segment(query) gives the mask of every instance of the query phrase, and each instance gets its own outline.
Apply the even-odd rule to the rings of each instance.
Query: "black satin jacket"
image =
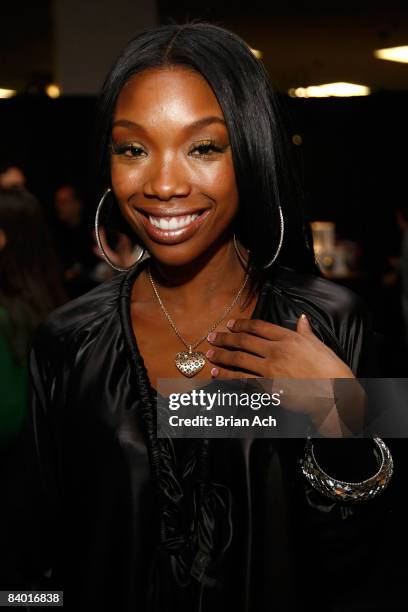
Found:
[[[147,449],[138,413],[142,401],[135,381],[134,360],[138,350],[130,322],[130,297],[134,279],[144,263],[133,270],[123,273],[54,311],[38,330],[30,357],[32,434],[38,471],[37,495],[32,507],[33,527],[38,534],[38,544],[26,570],[35,584],[64,590],[65,609],[119,612],[214,612],[221,610],[248,612],[303,610],[310,606],[327,611],[394,610],[400,609],[399,584],[405,581],[404,565],[392,566],[397,540],[403,541],[398,515],[401,474],[397,466],[392,485],[378,498],[354,507],[337,505],[309,490],[297,466],[303,452],[304,440],[212,440],[212,480],[231,492],[231,544],[216,569],[216,585],[212,586],[192,578],[188,587],[180,587],[172,570],[172,559],[157,550],[157,525],[154,519],[155,500]],[[358,377],[375,376],[375,345],[370,316],[362,300],[350,290],[324,279],[279,266],[273,279],[264,283],[253,316],[294,330],[299,314],[306,313],[316,334],[344,360]],[[326,440],[326,453],[332,469],[348,467],[350,478],[372,452],[370,440]],[[225,525],[226,516],[218,518]]]

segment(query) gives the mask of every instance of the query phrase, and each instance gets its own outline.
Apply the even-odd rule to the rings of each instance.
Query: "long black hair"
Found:
[[[299,271],[320,275],[313,252],[310,228],[304,217],[300,191],[297,185],[277,97],[261,62],[255,57],[246,43],[236,35],[220,27],[206,23],[197,22],[184,25],[166,25],[145,31],[128,43],[107,76],[99,98],[97,128],[99,193],[111,184],[110,166],[111,125],[118,96],[126,82],[136,73],[162,67],[181,66],[195,71],[204,77],[211,87],[223,112],[229,134],[239,198],[239,210],[234,223],[237,237],[250,252],[250,266],[265,278],[276,268],[275,264],[265,272],[262,267],[274,256],[279,240],[280,219],[279,205],[283,212],[285,227],[283,245],[276,263]],[[171,440],[156,438],[156,402],[142,358],[133,339],[128,340],[135,369],[136,383],[143,400],[140,410],[144,425],[157,498],[160,525],[158,531],[160,548],[172,557],[173,573],[180,584],[186,584],[191,576],[208,585],[216,583],[210,576],[216,556],[216,548],[220,554],[228,547],[231,535],[229,491],[211,481],[209,440],[195,444],[196,454],[184,470],[178,469],[174,446]],[[113,206],[118,228],[128,233],[131,229],[125,225],[117,206]],[[216,528],[224,521],[224,535],[214,528],[214,522],[208,518],[217,515]]]
[[[25,365],[28,355],[34,331],[51,311],[68,300],[62,285],[60,271],[55,248],[42,207],[36,198],[23,188],[14,188],[6,189],[0,188],[0,229],[4,232],[6,239],[5,245],[0,251],[0,306],[6,311],[5,326],[1,331],[7,337],[11,354],[18,365]]]
[[[99,98],[97,129],[98,172],[100,192],[110,184],[110,150],[112,118],[119,93],[131,76],[145,70],[176,65],[186,67],[200,73],[210,85],[220,105],[228,129],[239,197],[239,209],[235,222],[236,236],[250,252],[250,264],[259,271],[274,257],[279,240],[280,220],[278,206],[282,208],[285,226],[283,245],[277,261],[296,270],[321,275],[314,256],[309,223],[305,219],[302,201],[302,194],[294,167],[294,161],[282,118],[281,105],[263,65],[240,37],[218,26],[205,23],[193,23],[184,25],[167,25],[146,31],[129,42],[107,76]],[[120,219],[122,231],[130,232]],[[121,215],[115,206],[116,214]]]

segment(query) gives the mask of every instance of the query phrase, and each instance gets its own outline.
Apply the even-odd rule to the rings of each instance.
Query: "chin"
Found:
[[[194,264],[194,262],[197,262],[198,257],[195,257],[192,255],[171,253],[166,254],[162,253],[150,253],[154,261],[167,267],[181,268],[187,266]]]
[[[186,249],[184,244],[182,245],[164,246],[158,249],[156,244],[155,248],[149,249],[152,257],[158,263],[170,267],[178,268],[187,267],[191,265],[198,265],[200,260],[207,258],[210,252],[210,247],[208,246],[201,249]]]

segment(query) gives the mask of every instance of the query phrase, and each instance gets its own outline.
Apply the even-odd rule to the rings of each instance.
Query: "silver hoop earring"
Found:
[[[237,255],[244,267],[245,268],[247,268],[247,261],[239,249],[237,242],[235,233],[233,233],[233,242],[235,250]],[[249,254],[249,249],[248,252]]]
[[[282,210],[279,204],[280,224],[280,238],[278,246],[274,256],[272,260],[262,267],[265,269],[271,266],[274,262],[278,256],[282,246],[284,234],[284,220]],[[236,239],[235,232],[233,235],[233,241],[236,252],[239,258],[245,267],[246,263],[247,263],[242,254],[239,250]]]
[[[274,256],[272,260],[270,261],[265,265],[262,267],[265,269],[271,266],[274,262],[278,256],[282,246],[284,234],[284,220],[282,210],[280,205],[277,207],[279,208],[280,222],[280,238],[278,246]]]
[[[99,218],[102,207],[106,197],[112,190],[109,186],[105,191],[100,200],[96,211],[95,218],[95,234],[98,246],[99,249],[103,257],[110,267],[120,272],[125,272],[133,268],[142,258],[145,253],[145,248],[141,247],[141,252],[132,266],[128,268],[123,268],[115,265],[111,260],[105,251],[100,238],[99,231]]]

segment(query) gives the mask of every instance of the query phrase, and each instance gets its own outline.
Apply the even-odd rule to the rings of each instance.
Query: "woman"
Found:
[[[243,377],[342,378],[371,375],[371,320],[358,296],[318,276],[309,237],[286,161],[283,131],[275,99],[264,70],[241,39],[214,25],[163,26],[142,34],[129,43],[107,77],[101,94],[99,127],[103,197],[97,210],[97,230],[101,208],[110,207],[118,229],[125,230],[139,246],[139,261],[130,269],[53,313],[37,335],[32,354],[33,406],[37,451],[46,482],[54,527],[44,554],[53,568],[53,584],[65,589],[65,607],[104,610],[299,610],[317,599],[305,590],[309,580],[319,575],[319,594],[329,594],[325,609],[342,610],[341,603],[356,588],[351,560],[358,566],[374,554],[372,542],[363,553],[354,543],[355,560],[339,548],[339,539],[367,535],[383,507],[381,497],[366,504],[345,523],[340,512],[349,507],[312,496],[296,464],[303,454],[303,440],[171,440],[156,438],[156,403],[159,378],[192,378],[196,380]],[[372,440],[350,451],[331,445],[326,458],[346,473],[359,477],[368,469]],[[326,580],[329,546],[335,544],[335,572],[351,581],[339,594]]]
[[[22,188],[0,189],[0,373],[2,396],[0,415],[0,444],[2,448],[12,443],[21,429],[27,411],[27,363],[33,335],[38,326],[53,309],[67,301],[61,286],[57,261],[53,246],[40,204],[29,192]]]
[[[40,203],[22,187],[0,188],[0,479],[2,495],[0,522],[1,553],[0,558],[0,583],[5,587],[10,588],[18,584],[17,557],[18,543],[23,541],[22,530],[27,514],[27,497],[31,502],[35,489],[30,489],[30,479],[23,488],[18,475],[23,472],[27,476],[31,466],[27,465],[27,447],[19,442],[23,440],[22,432],[27,419],[28,398],[28,360],[34,331],[50,312],[67,301],[60,282],[56,257]]]

